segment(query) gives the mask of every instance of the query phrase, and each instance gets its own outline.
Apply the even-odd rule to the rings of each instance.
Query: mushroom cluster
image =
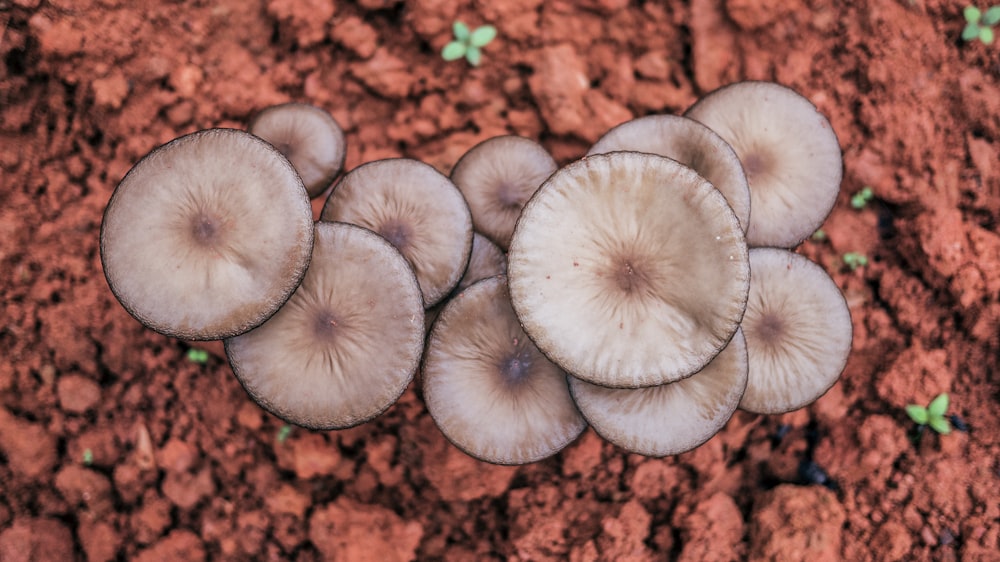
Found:
[[[701,445],[722,428],[737,408],[758,413],[783,413],[812,403],[834,384],[844,368],[851,345],[851,320],[844,298],[825,270],[791,250],[822,223],[837,198],[842,170],[840,146],[826,118],[803,96],[773,83],[743,81],[708,94],[681,116],[659,115],[638,118],[612,129],[581,159],[561,168],[539,143],[517,136],[495,137],[470,149],[448,176],[419,161],[402,157],[363,164],[337,180],[345,155],[343,132],[326,111],[299,103],[267,108],[252,121],[249,132],[210,128],[157,147],[130,170],[110,198],[101,228],[101,258],[111,291],[136,319],[159,333],[192,340],[223,339],[232,371],[258,405],[287,422],[318,430],[345,428],[370,420],[392,405],[418,373],[427,410],[447,438],[471,456],[495,464],[522,464],[558,453],[590,424],[600,436],[629,451],[656,457],[680,453]],[[319,222],[313,223],[309,199],[328,191]]]

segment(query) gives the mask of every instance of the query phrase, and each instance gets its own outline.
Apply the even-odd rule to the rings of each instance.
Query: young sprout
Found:
[[[822,242],[827,240],[827,234],[823,229],[818,229],[812,234],[811,239],[816,242]]]
[[[207,351],[199,349],[194,348],[190,348],[187,352],[186,357],[189,361],[199,364],[204,364],[208,361],[209,355]]]
[[[279,430],[276,438],[279,443],[284,443],[288,438],[292,432],[292,426],[288,424],[284,424]]]
[[[471,32],[466,24],[460,21],[455,21],[453,25],[453,32],[455,39],[447,44],[442,51],[442,58],[446,61],[453,61],[464,57],[471,66],[478,66],[481,61],[481,49],[494,40],[497,34],[496,28],[491,25],[480,26]]]
[[[868,258],[863,254],[859,252],[847,252],[842,257],[843,262],[852,272],[861,267],[868,265]]]
[[[991,7],[984,12],[974,6],[968,6],[964,9],[963,13],[966,23],[961,36],[964,41],[968,42],[978,39],[984,44],[989,45],[993,43],[995,37],[993,27],[1000,22],[1000,5],[996,5]]]
[[[855,209],[864,209],[874,196],[873,189],[869,186],[865,186],[863,189],[855,193],[851,198],[851,206]]]
[[[929,405],[926,407],[915,404],[909,404],[904,408],[909,417],[920,427],[919,431],[922,431],[924,426],[929,426],[938,433],[942,435],[946,435],[950,433],[952,428],[945,414],[949,404],[949,395],[946,393],[941,393],[931,401]]]
[[[82,462],[86,466],[92,465],[94,458],[92,450],[90,448],[86,448],[83,452]]]

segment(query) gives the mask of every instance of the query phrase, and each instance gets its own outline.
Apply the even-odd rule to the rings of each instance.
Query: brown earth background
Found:
[[[557,560],[954,560],[1000,560],[998,369],[1000,306],[1000,45],[961,42],[962,3],[933,1],[735,0],[645,1],[244,0],[145,2],[114,0],[0,0],[0,353],[0,560]],[[474,461],[450,445],[435,427],[414,387],[377,421],[345,432],[313,433],[297,428],[282,442],[281,423],[254,405],[217,354],[203,366],[185,359],[188,345],[142,328],[114,299],[102,275],[97,241],[103,209],[121,176],[148,150],[181,134],[213,126],[243,127],[257,110],[294,99],[330,110],[348,134],[347,169],[384,156],[417,157],[446,172],[475,142],[509,132],[539,140],[563,165],[579,157],[607,129],[634,116],[685,111],[701,94],[739,79],[775,80],[799,90],[829,117],[844,149],[845,177],[839,202],[824,226],[828,240],[806,242],[800,251],[824,265],[847,296],[855,324],[854,351],[840,382],[812,407],[785,416],[736,415],[721,434],[693,452],[660,460],[626,454],[588,431],[564,452],[544,462],[512,469]],[[915,439],[903,406],[927,401],[944,391],[970,431]],[[440,59],[455,19],[500,29],[478,68]],[[871,185],[877,198],[861,211],[849,206],[850,194]],[[840,260],[847,251],[867,254],[870,264],[851,272]]]

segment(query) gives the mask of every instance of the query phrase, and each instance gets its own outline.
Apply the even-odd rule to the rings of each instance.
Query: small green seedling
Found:
[[[279,443],[284,443],[292,433],[292,426],[285,423],[279,430],[276,438]]]
[[[1000,22],[1000,5],[996,5],[989,8],[984,12],[978,8],[973,6],[968,6],[964,9],[963,14],[967,23],[962,32],[962,39],[967,42],[978,39],[984,44],[989,45],[993,43],[995,36],[993,26]]]
[[[874,196],[872,188],[866,185],[865,187],[853,195],[850,201],[852,207],[859,210],[865,208]]]
[[[816,242],[822,242],[827,240],[827,235],[824,230],[820,229],[814,232],[811,236],[811,239]]]
[[[453,32],[455,39],[447,44],[442,51],[442,58],[446,61],[453,61],[464,57],[471,66],[478,66],[481,61],[481,49],[494,40],[497,34],[496,28],[491,25],[484,25],[471,32],[466,24],[460,21],[455,21],[453,25]]]
[[[193,348],[190,348],[187,352],[186,356],[189,361],[199,364],[204,364],[209,360],[209,355],[207,351]]]
[[[868,259],[864,254],[857,252],[847,252],[842,257],[843,262],[852,272],[861,267],[868,265]]]
[[[94,458],[92,450],[90,448],[86,448],[83,452],[82,461],[85,466],[91,466],[93,462]]]
[[[945,415],[949,404],[949,395],[946,393],[941,393],[931,401],[927,407],[914,404],[910,404],[905,407],[906,412],[911,419],[918,425],[921,432],[925,426],[929,426],[940,435],[946,435],[950,433],[952,429],[949,421]]]

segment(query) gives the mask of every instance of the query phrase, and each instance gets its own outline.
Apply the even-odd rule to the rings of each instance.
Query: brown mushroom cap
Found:
[[[782,249],[770,248],[756,248],[749,251],[752,274],[748,303],[742,326],[746,337],[749,360],[749,382],[739,408],[752,412],[768,414],[784,413],[808,405],[823,395],[838,379],[846,364],[852,342],[852,324],[849,310],[842,294],[834,282],[822,268],[805,257]]]
[[[299,103],[286,103],[269,107],[260,112],[250,123],[248,131],[270,143],[286,156],[300,176],[310,197],[315,198],[322,194],[341,170],[346,156],[346,141],[341,127],[329,113],[315,106]]]
[[[701,445],[722,429],[738,406],[747,384],[747,352],[745,338],[738,330],[727,347],[699,372],[683,380],[654,387],[634,389],[611,389],[591,384],[570,376],[570,388],[574,399],[585,419],[605,439],[630,452],[657,457],[682,453]]]
[[[840,145],[830,123],[811,102],[789,88],[771,82],[742,82],[721,88],[703,97],[686,112],[685,116],[705,124],[731,145],[742,162],[749,183],[752,211],[746,239],[751,246],[794,247],[816,230],[832,209],[838,195],[842,176],[842,159]]]
[[[321,214],[321,220],[346,222],[365,227],[383,236],[403,254],[414,269],[423,294],[425,308],[430,308],[444,298],[457,284],[465,271],[471,250],[473,232],[470,211],[460,192],[450,180],[432,167],[417,160],[398,158],[367,163],[351,171],[337,184],[327,200]]]
[[[701,369],[727,344],[739,325],[746,302],[750,275],[745,238],[736,217],[721,193],[691,169],[665,157],[642,153],[618,152],[591,156],[563,168],[546,181],[527,204],[517,224],[508,256],[511,301],[527,333],[548,357],[575,376],[601,386],[625,388],[653,386],[679,380]]]
[[[411,268],[399,252],[379,236],[363,228],[341,223],[316,223],[313,260],[299,289],[271,319],[252,331],[226,341],[226,351],[235,375],[253,399],[269,411],[288,422],[314,429],[334,429],[354,426],[376,417],[395,402],[412,379],[422,355],[424,332],[424,313],[420,291]]]
[[[220,339],[242,333],[260,324],[280,307],[297,287],[309,263],[313,240],[312,211],[302,183],[289,162],[273,146],[246,132],[229,129],[210,129],[183,136],[153,150],[133,167],[117,187],[105,211],[101,234],[101,254],[104,271],[112,292],[133,316],[150,328],[167,335],[194,340]]]
[[[589,155],[618,151],[632,151],[656,154],[671,158],[693,169],[720,190],[733,209],[745,233],[749,224],[750,212],[750,192],[740,160],[731,147],[718,135],[707,127],[692,119],[673,115],[652,115],[631,120],[610,130],[595,143],[588,152]]]
[[[435,323],[429,339],[421,372],[424,398],[429,412],[445,436],[466,453],[484,461],[500,464],[522,464],[536,461],[556,453],[575,439],[587,426],[570,397],[565,373],[544,357],[523,332],[509,302],[506,279],[501,275],[475,283],[448,302]]]
[[[458,186],[468,203],[472,214],[474,228],[488,237],[505,251],[508,246],[515,224],[523,206],[546,178],[556,171],[557,165],[552,156],[540,145],[532,140],[517,136],[497,136],[482,142],[472,148],[460,159],[451,172],[451,179]]]

